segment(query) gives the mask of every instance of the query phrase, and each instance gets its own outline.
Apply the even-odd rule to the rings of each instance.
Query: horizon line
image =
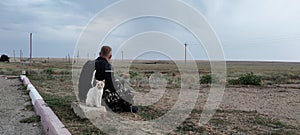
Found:
[[[252,59],[234,59],[216,60],[200,59],[197,59],[193,60],[187,60],[187,62],[194,61],[201,61],[210,62],[208,61],[216,62],[220,61],[231,62],[287,62],[300,63],[300,59],[299,61],[293,60],[270,60]],[[123,61],[155,61],[186,61],[183,59],[177,59],[173,60],[163,59],[133,59],[123,59]],[[68,59],[65,57],[33,57],[33,59],[64,59]],[[82,59],[93,60],[97,58],[95,58],[78,58],[82,60]],[[111,59],[111,61],[122,61],[122,59]],[[21,57],[24,59],[29,59],[29,57]],[[17,57],[16,56],[16,60],[18,60],[21,58]],[[10,60],[12,60],[15,58],[10,57]],[[72,58],[71,56],[71,59],[78,59],[76,58]]]

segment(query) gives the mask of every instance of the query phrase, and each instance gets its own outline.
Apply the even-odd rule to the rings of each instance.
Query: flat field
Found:
[[[199,84],[190,84],[186,82],[190,86],[187,88],[200,92],[196,104],[189,116],[182,124],[169,134],[299,134],[300,130],[300,63],[280,62],[227,62],[226,66],[227,72],[226,77],[226,81],[218,78],[211,74],[210,67],[210,63],[206,61],[197,61],[197,72],[190,72],[190,74],[199,75],[199,80],[195,81]],[[76,116],[70,107],[71,103],[76,100],[74,85],[72,81],[72,65],[66,59],[42,59],[38,58],[34,60],[33,67],[27,64],[15,63],[0,63],[0,74],[19,75],[23,69],[27,71],[27,75],[48,104],[62,121],[72,134],[105,134],[87,120],[83,120]],[[136,92],[148,93],[152,87],[149,83],[149,77],[155,73],[160,73],[166,81],[165,93],[158,101],[151,105],[147,106],[140,106],[140,110],[137,114],[127,113],[120,113],[121,116],[134,120],[143,120],[145,121],[157,118],[164,115],[169,110],[170,110],[177,100],[180,92],[182,82],[180,68],[176,63],[168,61],[133,61],[133,63],[117,61],[113,61],[114,70],[116,75],[128,80]],[[226,86],[222,100],[219,107],[210,121],[202,126],[198,125],[199,120],[211,88],[210,82],[215,83],[220,82]]]

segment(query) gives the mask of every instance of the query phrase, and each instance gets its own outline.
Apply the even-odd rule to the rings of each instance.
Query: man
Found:
[[[104,90],[108,89],[112,92],[115,92],[116,90],[113,85],[113,81],[114,79],[112,67],[110,63],[109,62],[112,56],[112,49],[108,46],[104,46],[101,48],[100,57],[97,58],[95,62],[95,71],[96,69],[95,78],[97,80],[105,80],[105,85]]]
[[[112,56],[112,51],[111,47],[107,46],[103,46],[101,49],[100,53],[100,57],[98,57],[95,61],[95,71],[96,69],[95,78],[97,80],[105,80],[105,85],[102,99],[103,98],[107,106],[114,111],[126,111],[137,112],[138,108],[134,106],[132,106],[133,102],[133,93],[128,90],[122,86],[121,87],[122,84],[117,80],[115,80],[112,66],[109,62]],[[124,95],[124,93],[130,97],[131,101],[126,100],[125,101],[123,96],[121,97],[120,95]],[[124,91],[124,88],[126,92],[122,92]]]

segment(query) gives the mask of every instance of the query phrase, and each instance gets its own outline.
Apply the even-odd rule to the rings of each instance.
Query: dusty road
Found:
[[[26,106],[31,104],[30,103],[29,96],[25,94],[23,90],[20,90],[21,84],[21,82],[17,79],[8,79],[8,80],[3,76],[0,75],[0,97],[1,95],[0,102],[0,135],[33,135],[37,135],[44,134],[40,122],[26,123],[21,123],[20,121],[33,116],[36,116],[35,111],[26,109]]]

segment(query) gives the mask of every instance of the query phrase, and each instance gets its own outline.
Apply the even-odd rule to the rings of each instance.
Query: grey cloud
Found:
[[[300,7],[300,1],[296,0],[232,0],[228,1],[222,0],[182,0],[196,9],[203,14],[219,36],[223,44],[226,55],[229,59],[243,58],[244,59],[273,59],[290,59],[300,59],[299,54],[294,50],[300,50],[297,45],[300,41]],[[0,51],[12,52],[12,49],[21,48],[28,42],[28,33],[33,32],[35,37],[36,45],[40,44],[41,48],[35,48],[40,50],[39,55],[65,56],[65,52],[72,52],[81,31],[97,13],[118,0],[92,0],[88,1],[76,0],[32,0],[28,1],[20,0],[2,0],[0,3],[0,25],[1,47],[6,49]],[[112,42],[121,42],[133,33],[143,30],[159,30],[175,36],[180,37],[182,41],[186,40],[190,40],[188,33],[175,25],[171,25],[162,21],[151,21],[151,19],[145,19],[137,23],[133,23],[112,33],[109,40]],[[194,47],[190,46],[191,50],[196,58],[204,58]],[[62,48],[61,52],[56,51],[46,47],[55,45],[55,48]],[[119,13],[116,10],[115,15],[126,14],[127,12]],[[254,57],[247,54],[258,54]],[[108,24],[113,20],[106,20]],[[105,27],[107,26],[97,26],[97,28]],[[273,52],[277,53],[275,57]]]

